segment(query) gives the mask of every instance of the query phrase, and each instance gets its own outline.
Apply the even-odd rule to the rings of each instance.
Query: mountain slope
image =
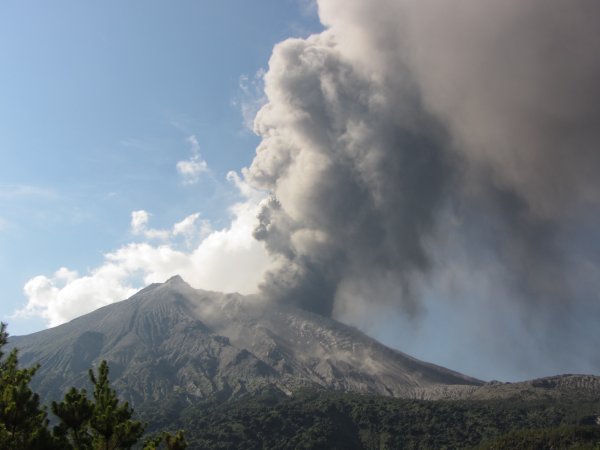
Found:
[[[150,285],[127,300],[107,306],[55,328],[11,339],[11,345],[19,347],[21,364],[42,364],[33,385],[47,398],[59,398],[69,386],[86,386],[87,370],[102,359],[109,360],[112,378],[121,395],[135,403],[160,400],[174,396],[186,399],[229,398],[266,389],[275,389],[287,394],[301,387],[315,387],[402,397],[423,396],[424,391],[442,393],[457,389],[472,389],[482,384],[480,381],[432,364],[428,364],[386,347],[355,329],[330,319],[291,307],[260,303],[259,298],[195,290],[177,276],[164,283]]]

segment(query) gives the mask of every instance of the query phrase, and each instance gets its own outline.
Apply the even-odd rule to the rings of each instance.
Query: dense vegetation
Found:
[[[125,402],[121,402],[109,382],[109,369],[105,360],[101,363],[96,373],[89,371],[93,392],[92,399],[88,398],[87,391],[72,388],[60,402],[52,402],[52,411],[56,418],[57,425],[50,429],[46,408],[40,405],[39,395],[31,390],[29,385],[39,366],[20,368],[18,362],[18,351],[14,348],[5,359],[2,349],[7,342],[6,326],[3,322],[0,326],[0,448],[4,450],[51,450],[55,449],[96,450],[106,450],[129,449],[138,443],[144,432],[144,425],[140,421],[132,419],[133,409]],[[157,449],[162,443],[168,450],[182,450],[187,447],[183,434],[162,433],[146,441],[144,449],[150,450]]]
[[[139,413],[156,426],[165,426],[167,422],[186,429],[186,436],[192,448],[221,449],[419,449],[427,448],[438,449],[471,448],[486,443],[481,448],[515,448],[532,449],[595,448],[600,439],[600,427],[595,425],[573,428],[563,427],[589,422],[600,412],[600,398],[573,398],[529,400],[423,401],[327,392],[302,391],[289,398],[273,393],[231,402],[198,405],[185,408],[173,402],[147,408]],[[543,445],[544,442],[561,442],[558,446]]]
[[[476,448],[482,450],[500,450],[504,449],[519,450],[571,449],[572,450],[600,450],[600,427],[596,426],[562,426],[556,428],[546,429],[524,430],[516,431],[508,434],[489,442],[485,443]]]

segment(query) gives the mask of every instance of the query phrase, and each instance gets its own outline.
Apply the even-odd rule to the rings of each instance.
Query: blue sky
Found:
[[[242,110],[261,100],[255,74],[266,67],[274,44],[290,36],[306,36],[321,29],[314,8],[307,2],[293,0],[229,1],[163,1],[51,2],[7,1],[0,4],[0,156],[0,280],[2,300],[0,314],[12,334],[24,334],[44,327],[40,317],[11,317],[15,310],[25,306],[24,285],[34,276],[53,273],[63,266],[83,274],[102,263],[105,254],[134,239],[130,225],[131,211],[148,210],[154,228],[168,227],[192,213],[198,213],[216,229],[226,226],[231,218],[227,208],[239,198],[239,192],[225,177],[230,170],[238,171],[251,162],[258,139],[246,126]],[[177,162],[194,159],[194,152],[209,167],[191,183],[177,169]]]

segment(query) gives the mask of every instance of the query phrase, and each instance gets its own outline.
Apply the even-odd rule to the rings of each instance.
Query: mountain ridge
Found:
[[[322,388],[343,392],[354,392],[404,398],[433,399],[510,397],[531,390],[540,395],[565,389],[568,384],[549,381],[514,383],[488,383],[418,359],[385,346],[356,329],[331,319],[287,305],[265,303],[257,296],[245,296],[235,293],[228,294],[194,289],[178,275],[162,283],[151,284],[126,300],[106,306],[57,327],[29,335],[10,338],[10,345],[20,348],[20,361],[24,366],[40,362],[41,366],[32,386],[48,399],[60,398],[70,386],[85,387],[89,368],[106,358],[111,368],[111,378],[120,395],[135,404],[175,398],[187,402],[209,399],[229,399],[273,389],[287,395],[301,388]],[[585,386],[595,392],[600,392],[600,378],[594,376]]]

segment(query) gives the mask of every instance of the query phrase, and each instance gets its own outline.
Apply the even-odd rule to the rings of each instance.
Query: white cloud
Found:
[[[198,235],[203,238],[212,232],[212,228],[210,222],[206,220],[199,221],[200,213],[195,213],[186,217],[182,220],[174,224],[172,230],[172,236],[182,236],[187,239],[191,239]]]
[[[133,294],[136,290],[126,283],[126,270],[113,263],[109,262],[89,273],[90,275],[81,277],[75,272],[62,267],[50,277],[39,275],[29,280],[24,287],[24,292],[28,299],[26,307],[14,313],[14,317],[26,317],[37,316],[45,319],[49,326],[55,326],[80,315],[120,299],[126,298]]]
[[[135,235],[141,235],[148,239],[168,240],[170,233],[168,230],[162,230],[147,228],[147,226],[150,216],[150,214],[144,210],[138,210],[131,213],[131,232]]]
[[[197,238],[204,238],[213,231],[209,221],[205,220],[199,220],[201,213],[193,213],[173,225],[171,230],[148,228],[148,224],[151,214],[144,210],[139,210],[131,212],[131,230],[132,234],[143,237],[149,240],[159,240],[166,241],[172,238],[183,237],[188,246]]]
[[[202,173],[209,171],[207,162],[202,159],[200,155],[200,147],[196,136],[192,135],[187,140],[191,148],[192,155],[188,160],[184,160],[177,162],[176,167],[177,170],[182,177],[184,184],[194,184],[198,182]]]
[[[188,283],[197,288],[229,292],[235,291],[247,294],[256,292],[263,273],[273,264],[262,244],[252,237],[258,209],[265,193],[250,188],[240,176],[231,172],[227,177],[240,191],[245,200],[230,207],[232,221],[228,227],[218,230],[211,230],[208,222],[200,219],[200,213],[193,213],[172,226],[171,230],[155,230],[148,227],[150,214],[143,210],[132,212],[131,229],[133,233],[149,240],[159,236],[166,241],[157,246],[147,242],[129,243],[105,255],[102,264],[83,275],[63,267],[50,276],[39,275],[32,278],[24,285],[24,292],[28,300],[26,305],[13,315],[20,317],[41,317],[52,327],[105,305],[125,299],[147,284],[164,281],[175,274],[181,275]],[[187,245],[178,245],[179,238],[184,238]],[[199,244],[189,247],[194,240],[200,240]]]
[[[195,224],[200,215],[199,213],[195,213],[188,216],[178,223],[174,224],[173,229],[173,235],[177,236],[180,235],[188,236],[194,233],[195,229]]]
[[[133,211],[131,214],[131,227],[132,233],[137,234],[143,234],[149,219],[149,214],[143,210]]]

